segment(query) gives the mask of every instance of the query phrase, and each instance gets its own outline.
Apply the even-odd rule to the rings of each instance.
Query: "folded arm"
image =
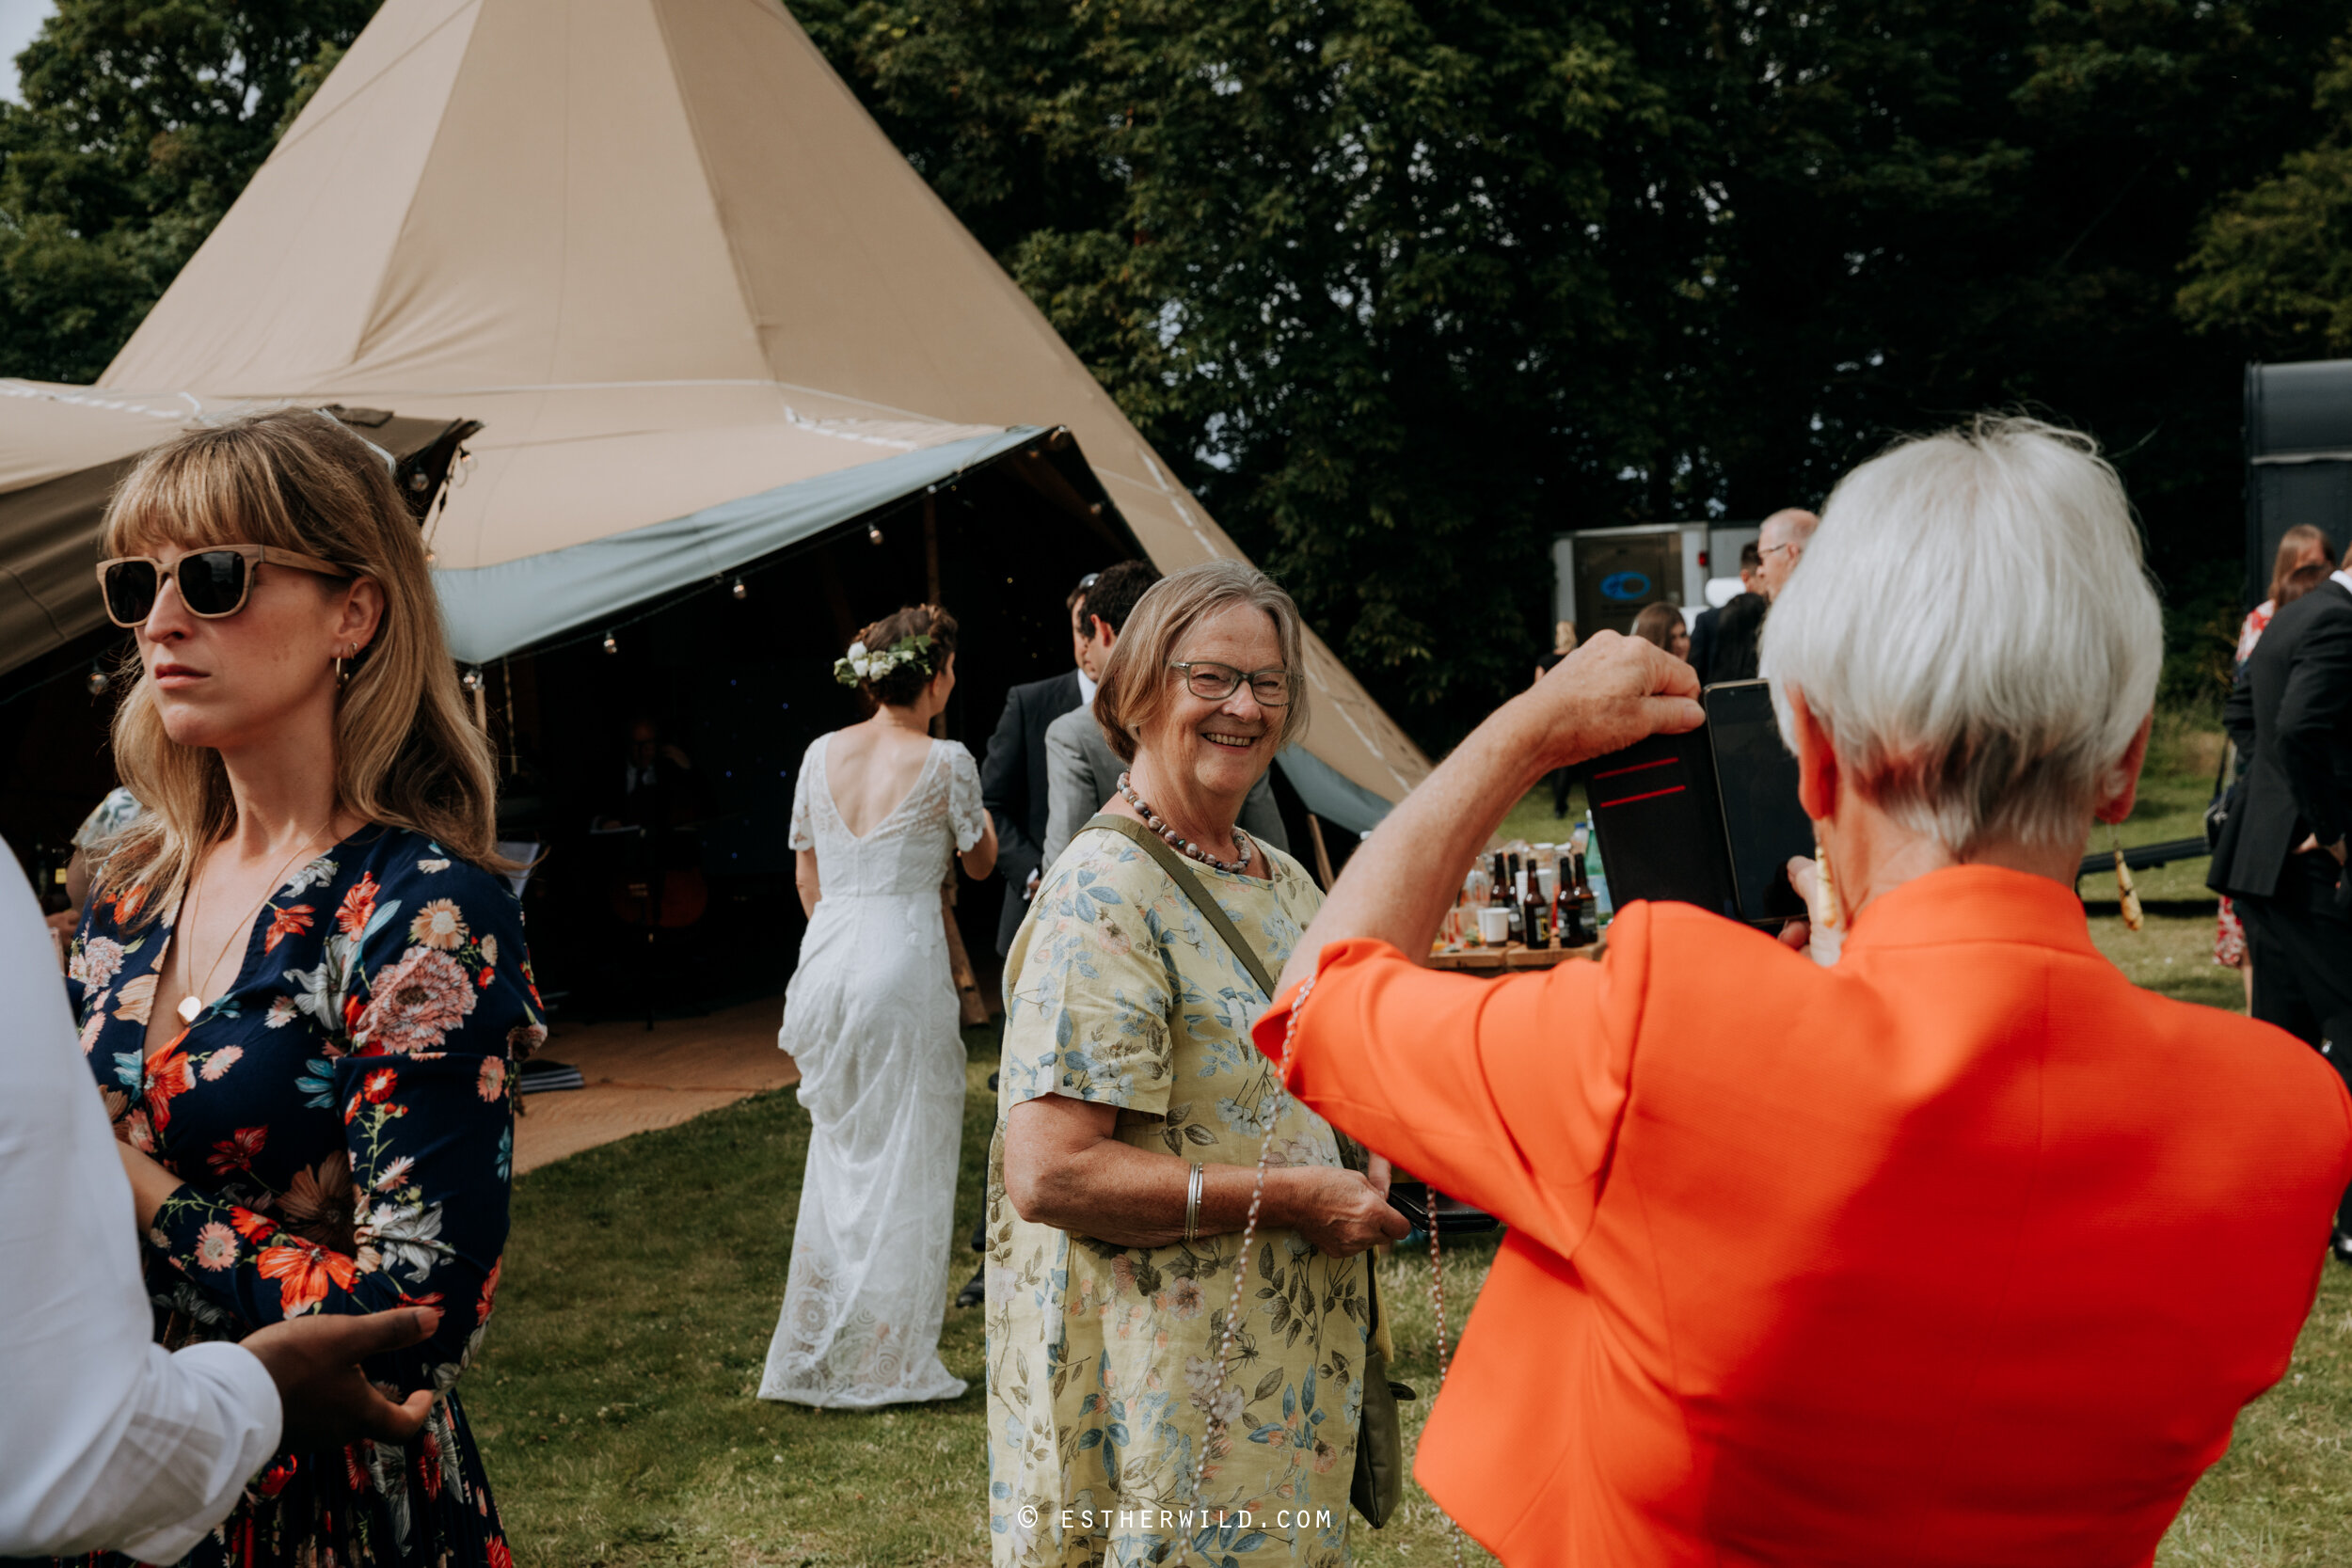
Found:
[[[1006,1195],[1020,1217],[1125,1247],[1160,1247],[1183,1241],[1191,1163],[1184,1158],[1136,1147],[1115,1136],[1119,1107],[1054,1094],[1017,1103],[1007,1113],[1004,1164]],[[1382,1240],[1398,1240],[1409,1229],[1402,1216],[1386,1203],[1388,1165],[1378,1160],[1365,1175],[1329,1165],[1267,1168],[1259,1222],[1263,1227],[1296,1229],[1328,1256],[1351,1256]],[[1205,1163],[1195,1235],[1204,1237],[1242,1231],[1257,1184],[1255,1166]]]
[[[156,1209],[151,1227],[167,1261],[254,1328],[312,1314],[366,1314],[411,1305],[440,1307],[443,1315],[430,1338],[371,1362],[370,1374],[406,1392],[453,1385],[469,1358],[474,1336],[489,1316],[508,1215],[511,1110],[503,1085],[508,1069],[504,1057],[446,1054],[423,1058],[382,1055],[344,1057],[333,1064],[335,1093],[344,1115],[354,1192],[359,1196],[356,1240],[348,1248],[323,1243],[289,1230],[282,1222],[187,1185],[175,1187]],[[483,1088],[494,1076],[500,1086],[486,1099]]]

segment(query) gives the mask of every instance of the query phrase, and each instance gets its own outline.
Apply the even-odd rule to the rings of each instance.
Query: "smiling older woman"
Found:
[[[1001,1097],[988,1187],[989,1444],[993,1541],[998,1565],[1142,1562],[1168,1543],[1157,1512],[1200,1505],[1255,1515],[1251,1531],[1208,1527],[1217,1559],[1343,1563],[1369,1310],[1364,1249],[1407,1227],[1384,1199],[1388,1169],[1346,1170],[1328,1125],[1284,1099],[1250,1264],[1253,1288],[1226,1377],[1216,1363],[1274,1075],[1248,1046],[1247,1031],[1267,992],[1172,877],[1130,836],[1100,824],[1080,831],[1049,872],[1009,956]],[[1108,813],[1182,845],[1218,906],[1271,972],[1287,957],[1321,896],[1299,863],[1238,832],[1237,814],[1282,744],[1305,726],[1300,621],[1288,594],[1246,564],[1219,561],[1168,577],[1138,602],[1104,673],[1094,713],[1131,773]]]
[[[1439,1505],[1510,1564],[2146,1565],[2192,1482],[2225,1449],[2239,1407],[2280,1377],[2312,1298],[2352,1148],[2352,1102],[2323,1059],[2276,1028],[2137,990],[2092,943],[2074,881],[2091,825],[2130,814],[2162,655],[2161,623],[2121,483],[2085,439],[2029,421],[1995,420],[1896,448],[1845,477],[1765,628],[1763,659],[1851,931],[1833,968],[1710,911],[1635,902],[1612,926],[1606,959],[1486,984],[1413,965],[1485,835],[1540,774],[1699,721],[1692,669],[1650,645],[1603,633],[1471,734],[1359,851],[1283,974],[1284,1002],[1256,1028],[1300,1096],[1344,1129],[1510,1224],[1420,1449],[1417,1472]]]

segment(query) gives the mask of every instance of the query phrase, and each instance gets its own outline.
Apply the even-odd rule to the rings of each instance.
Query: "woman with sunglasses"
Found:
[[[453,1386],[489,1318],[509,1217],[513,1064],[545,1037],[515,898],[495,875],[491,753],[466,719],[420,539],[380,451],[317,412],[284,411],[187,433],[145,456],[109,505],[100,574],[109,617],[135,633],[138,668],[114,720],[113,751],[124,782],[149,809],[115,844],[72,948],[69,975],[86,1053],[116,1121],[165,1342],[230,1339],[294,1317],[424,1304],[441,1314],[426,1342],[367,1367],[375,1382],[442,1396],[412,1442],[278,1455],[230,1518],[184,1560],[196,1564],[508,1564],[511,1560]]]

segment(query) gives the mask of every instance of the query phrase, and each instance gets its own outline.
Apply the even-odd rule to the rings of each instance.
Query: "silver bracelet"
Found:
[[[1200,1212],[1204,1181],[1204,1164],[1197,1162],[1191,1164],[1189,1172],[1184,1232],[1184,1243],[1190,1243],[1196,1241]]]

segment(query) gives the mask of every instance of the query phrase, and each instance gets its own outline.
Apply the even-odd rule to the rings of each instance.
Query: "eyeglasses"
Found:
[[[1781,552],[1795,549],[1795,545],[1788,543],[1782,543],[1760,550],[1760,557],[1769,557]]]
[[[1261,706],[1279,707],[1290,705],[1298,676],[1285,670],[1268,669],[1245,673],[1230,665],[1210,661],[1170,661],[1169,668],[1185,673],[1188,690],[1197,697],[1218,703],[1230,698],[1247,681],[1254,698]]]
[[[246,604],[258,566],[268,562],[342,578],[353,578],[354,572],[325,560],[270,546],[240,543],[190,551],[168,564],[146,555],[109,558],[97,565],[106,614],[115,625],[135,628],[150,616],[166,577],[173,580],[187,610],[198,618],[217,619],[233,615]]]

